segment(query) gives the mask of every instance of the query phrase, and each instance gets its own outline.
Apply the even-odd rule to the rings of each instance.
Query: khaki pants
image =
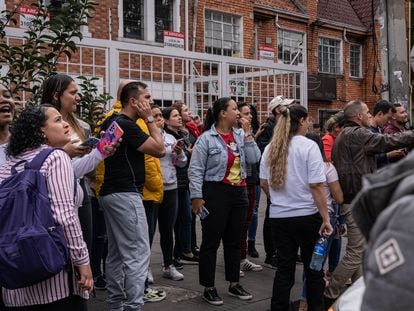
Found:
[[[362,259],[365,242],[365,240],[353,218],[351,211],[351,204],[344,204],[341,209],[341,213],[347,225],[347,236],[348,242],[346,247],[346,251],[341,261],[333,273],[330,282],[325,290],[325,296],[332,299],[336,299],[341,294],[345,288],[345,284],[350,277],[353,283],[355,281],[362,275]]]

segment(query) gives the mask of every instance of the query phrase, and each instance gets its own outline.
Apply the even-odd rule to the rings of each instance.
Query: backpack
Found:
[[[67,243],[62,226],[55,221],[52,215],[51,204],[49,198],[46,178],[39,172],[44,161],[55,149],[43,149],[31,162],[20,161],[11,168],[12,175],[3,181],[0,185],[0,286],[10,289],[15,289],[29,286],[45,280],[55,275],[64,269],[70,266],[69,252],[67,247]],[[17,172],[16,167],[25,163],[24,170]]]

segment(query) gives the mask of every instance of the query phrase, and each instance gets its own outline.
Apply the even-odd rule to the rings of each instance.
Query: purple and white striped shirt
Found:
[[[74,190],[75,184],[74,173],[71,160],[67,153],[61,150],[56,150],[50,154],[41,167],[40,172],[46,177],[53,216],[57,222],[63,226],[64,232],[68,245],[71,260],[73,266],[81,266],[89,264],[89,257],[87,248],[82,236],[82,232],[77,212],[77,208],[81,205],[83,194],[81,187],[78,184],[76,194],[74,201]],[[87,299],[89,295],[87,291],[83,290],[78,286],[76,278],[74,276],[69,280],[69,275],[65,270],[46,280],[31,286],[14,290],[11,290],[3,288],[3,299],[6,306],[13,307],[29,306],[39,304],[47,304],[68,297],[70,293],[69,282],[73,282],[73,293]],[[13,158],[0,167],[0,182],[11,175],[11,167],[18,162],[22,160],[30,161],[43,149],[49,147],[44,145],[37,149],[24,152],[16,158]],[[23,169],[23,165],[16,167],[18,171]]]

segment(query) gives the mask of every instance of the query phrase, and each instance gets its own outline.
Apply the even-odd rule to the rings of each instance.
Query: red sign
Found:
[[[270,47],[262,46],[260,46],[259,49],[259,59],[262,60],[270,61],[274,62],[275,53],[275,49]]]

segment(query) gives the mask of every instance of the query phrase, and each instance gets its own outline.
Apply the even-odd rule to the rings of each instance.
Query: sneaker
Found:
[[[221,297],[219,296],[215,287],[209,289],[207,288],[205,288],[204,293],[202,298],[207,302],[210,304],[215,305],[222,305],[223,303],[223,301]]]
[[[166,278],[176,281],[183,280],[184,276],[184,275],[177,271],[176,267],[172,264],[167,268],[163,268],[163,277]]]
[[[199,259],[198,257],[193,255],[193,257],[189,257],[182,254],[180,258],[180,263],[182,264],[193,265],[197,265],[199,261]]]
[[[144,303],[150,302],[149,303],[162,301],[163,300],[166,298],[166,294],[164,291],[158,290],[149,287],[144,290],[144,298],[143,296]]]
[[[199,247],[197,246],[195,247],[194,247],[192,252],[194,256],[195,256],[199,257],[200,251]]]
[[[266,258],[264,262],[267,267],[269,267],[273,269],[277,269],[277,256],[275,255],[271,255],[273,256],[266,256]]]
[[[254,297],[251,294],[244,290],[242,286],[238,283],[238,284],[232,287],[229,287],[228,293],[230,296],[237,297],[242,300],[250,300]]]
[[[262,269],[264,268],[260,265],[253,263],[246,258],[247,259],[243,259],[240,264],[240,269],[243,271],[251,271],[256,272],[264,270]]]
[[[245,275],[245,273],[241,270],[240,269],[239,275],[240,277],[244,277]]]
[[[106,288],[106,283],[105,279],[101,276],[96,277],[98,278],[94,278],[94,288],[97,290],[105,290]]]
[[[181,259],[179,258],[175,258],[177,259],[173,259],[173,264],[176,269],[176,270],[180,270],[183,269],[183,264],[181,263]]]
[[[148,282],[149,284],[153,284],[154,283],[154,279],[151,268],[149,268],[148,271],[148,276],[147,274]]]

